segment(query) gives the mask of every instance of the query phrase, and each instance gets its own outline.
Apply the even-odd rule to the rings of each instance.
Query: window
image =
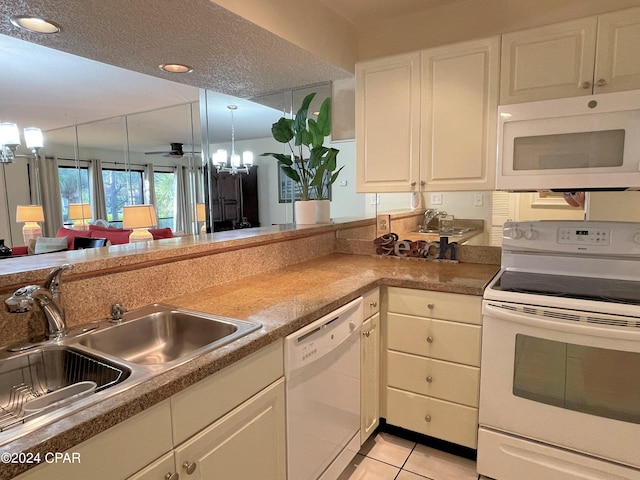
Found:
[[[154,181],[156,202],[155,206],[159,224],[159,228],[169,227],[175,230],[174,219],[177,206],[176,203],[176,186],[175,173],[171,172],[154,172]]]
[[[58,169],[63,220],[63,224],[71,224],[68,215],[68,206],[72,203],[89,203],[90,199],[89,188],[89,175],[87,167],[71,167],[59,166]]]
[[[123,212],[124,205],[135,205],[144,204],[143,187],[143,172],[133,170],[129,171],[108,169],[103,168],[102,172],[103,178],[107,216],[107,221],[114,226],[122,226]]]

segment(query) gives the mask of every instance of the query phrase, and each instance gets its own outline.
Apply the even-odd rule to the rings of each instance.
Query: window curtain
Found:
[[[62,214],[61,195],[59,180],[57,159],[52,157],[40,157],[31,160],[32,170],[34,177],[34,184],[39,191],[36,194],[36,198],[40,197],[45,219],[43,225],[43,235],[49,237],[55,237],[57,231],[63,224]]]
[[[91,159],[89,166],[90,188],[90,193],[93,217],[94,224],[97,219],[100,219],[107,221],[107,216],[106,201],[102,171],[101,161],[98,159]]]
[[[192,224],[190,220],[189,207],[187,192],[189,192],[189,176],[185,166],[178,166],[176,169],[176,206],[175,225],[176,231],[183,232],[187,234],[193,233]]]
[[[158,219],[157,210],[155,189],[154,174],[154,167],[152,163],[145,164],[144,175],[144,200],[145,204],[153,205],[156,217],[155,220],[157,226],[158,224]]]

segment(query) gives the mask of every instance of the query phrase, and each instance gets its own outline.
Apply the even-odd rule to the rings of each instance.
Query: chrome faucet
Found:
[[[57,339],[63,337],[66,333],[65,313],[61,297],[60,286],[62,273],[67,270],[73,268],[73,264],[64,264],[53,269],[49,274],[42,286],[34,285],[29,285],[16,290],[12,296],[5,300],[6,307],[10,313],[22,313],[30,311],[34,303],[41,309],[45,317],[46,323],[46,336],[50,339]]]
[[[439,230],[439,225],[435,222],[437,222],[440,216],[447,215],[447,212],[443,211],[438,211],[435,209],[427,209],[424,214],[424,223],[420,226],[419,231],[422,232],[426,232],[435,230]],[[435,225],[432,224],[435,223]]]

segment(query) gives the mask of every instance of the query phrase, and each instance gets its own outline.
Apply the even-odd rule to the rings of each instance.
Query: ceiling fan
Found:
[[[161,155],[167,157],[178,158],[182,158],[185,153],[183,150],[183,144],[176,142],[174,143],[170,143],[170,151],[159,151],[145,152],[146,155]],[[201,152],[192,152],[188,151],[187,154],[196,153],[194,154],[198,154]]]

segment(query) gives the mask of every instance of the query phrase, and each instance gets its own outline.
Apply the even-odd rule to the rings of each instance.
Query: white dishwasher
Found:
[[[359,450],[360,408],[360,335],[363,318],[362,298],[360,297],[285,338],[285,359],[288,480],[335,480]]]

